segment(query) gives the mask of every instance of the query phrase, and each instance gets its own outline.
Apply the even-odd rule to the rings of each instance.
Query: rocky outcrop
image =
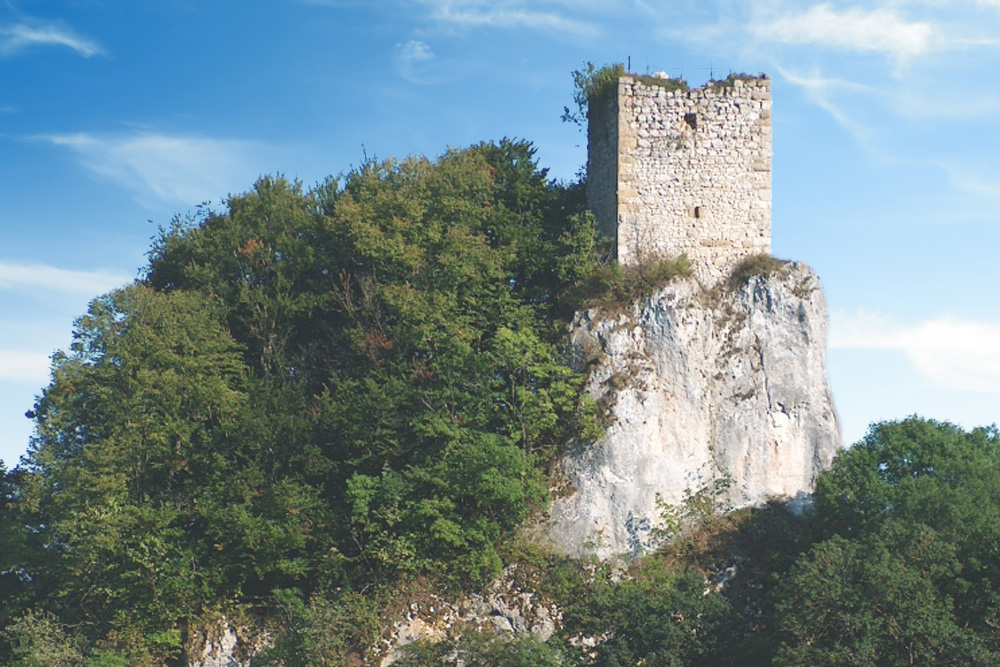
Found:
[[[642,302],[610,314],[607,309],[577,313],[571,335],[577,366],[589,370],[589,393],[603,407],[609,427],[603,440],[579,444],[563,459],[561,471],[570,492],[555,500],[543,531],[556,548],[575,557],[591,551],[601,558],[619,554],[637,554],[658,545],[661,510],[656,498],[672,505],[723,478],[731,482],[726,498],[732,507],[760,503],[771,497],[806,498],[818,473],[829,465],[842,442],[825,370],[827,308],[819,279],[802,263],[789,263],[769,274],[752,277],[742,286],[719,285],[706,291],[693,280],[677,280]]]
[[[439,641],[458,638],[465,629],[501,633],[516,637],[533,634],[545,642],[562,627],[562,612],[554,605],[546,601],[526,582],[522,582],[514,566],[508,569],[482,593],[468,594],[457,601],[446,599],[434,594],[427,594],[410,602],[396,622],[382,649],[384,656],[380,664],[386,667],[398,659],[402,648],[416,641]]]
[[[260,664],[258,658],[262,651],[271,646],[271,637],[261,629],[255,629],[244,623],[240,623],[222,617],[192,633],[185,647],[188,667],[248,667]]]

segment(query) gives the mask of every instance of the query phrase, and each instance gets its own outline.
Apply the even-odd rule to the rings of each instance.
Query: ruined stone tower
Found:
[[[696,277],[704,283],[714,283],[747,255],[770,252],[771,203],[771,113],[770,80],[766,77],[732,76],[722,82],[711,82],[696,90],[685,90],[665,75],[645,76],[625,75],[618,80],[616,87],[590,102],[587,205],[595,213],[600,229],[614,239],[618,262],[631,265],[650,255],[673,256],[685,253],[693,264]]]

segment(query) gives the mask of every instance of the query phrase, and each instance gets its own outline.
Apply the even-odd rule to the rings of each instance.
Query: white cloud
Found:
[[[20,350],[0,349],[0,380],[27,382],[42,384],[48,379],[50,368],[50,356],[34,352]]]
[[[448,25],[461,27],[528,28],[546,31],[561,32],[581,36],[593,37],[599,33],[598,28],[592,24],[569,18],[553,11],[540,11],[526,8],[531,3],[519,0],[508,0],[504,2],[498,2],[491,0],[421,0],[423,4],[430,6],[433,19]]]
[[[399,56],[400,60],[411,63],[431,60],[435,57],[430,47],[424,42],[417,40],[412,40],[403,45],[399,45]]]
[[[870,148],[873,144],[874,134],[872,130],[849,114],[839,105],[834,100],[836,93],[850,92],[870,95],[879,93],[869,87],[846,80],[825,77],[816,72],[806,75],[799,75],[776,66],[777,70],[781,76],[791,83],[804,89],[812,102],[829,113],[835,121],[851,133],[863,145]]]
[[[0,289],[34,287],[57,291],[88,295],[100,294],[121,286],[129,281],[128,276],[106,271],[95,271],[91,272],[68,270],[40,264],[16,264],[0,262]]]
[[[933,23],[922,21],[906,21],[894,10],[881,8],[867,11],[857,7],[839,11],[831,7],[831,3],[823,3],[798,14],[778,17],[766,22],[755,22],[750,28],[759,39],[790,44],[812,44],[862,52],[881,52],[902,63],[930,50],[934,31]]]
[[[968,391],[1000,393],[1000,325],[993,323],[958,319],[946,316],[910,325],[900,325],[884,314],[861,311],[851,314],[834,312],[831,322],[830,347],[836,349],[892,350],[905,353],[917,371],[942,388]]]
[[[217,199],[232,192],[249,187],[261,174],[253,168],[254,156],[264,147],[253,142],[215,139],[206,137],[176,136],[146,132],[121,134],[95,134],[81,133],[38,137],[55,145],[72,149],[83,166],[99,176],[133,190],[141,202],[146,203],[151,195],[159,200],[189,205]]]
[[[396,63],[401,76],[414,83],[423,83],[417,71],[420,64],[434,60],[435,56],[429,45],[419,40],[412,40],[404,44],[396,44]]]
[[[0,27],[0,55],[7,56],[35,46],[61,46],[69,48],[84,57],[106,54],[105,50],[95,41],[78,35],[67,27],[51,23],[31,25],[22,23]]]
[[[992,159],[978,159],[966,155],[961,158],[936,158],[926,162],[931,166],[937,167],[947,174],[949,184],[966,193],[989,200],[1000,200],[1000,172]],[[991,206],[996,206],[991,201]]]

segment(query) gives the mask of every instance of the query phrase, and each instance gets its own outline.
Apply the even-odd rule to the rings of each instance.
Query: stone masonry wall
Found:
[[[619,79],[617,92],[592,110],[589,128],[588,205],[597,217],[600,228],[616,240],[618,262],[630,265],[649,255],[671,256],[686,253],[693,263],[697,279],[713,284],[746,255],[770,252],[771,193],[771,109],[769,78],[738,78],[728,83],[709,83],[695,91],[671,90],[655,83],[655,79],[626,76]]]
[[[590,118],[588,125],[588,150],[587,191],[588,207],[595,215],[600,231],[617,241],[618,225],[618,200],[619,130],[618,99],[617,95],[609,94],[591,103]]]

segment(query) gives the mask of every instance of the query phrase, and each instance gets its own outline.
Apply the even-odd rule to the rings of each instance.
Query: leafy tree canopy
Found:
[[[60,621],[95,637],[117,637],[118,646],[156,634],[158,655],[178,655],[187,625],[221,605],[258,604],[277,590],[362,589],[413,574],[433,573],[456,582],[482,582],[498,574],[501,564],[498,546],[527,516],[547,503],[546,467],[566,441],[599,433],[579,376],[565,364],[552,306],[562,292],[594,270],[596,237],[576,190],[549,183],[526,142],[506,141],[450,151],[437,160],[371,161],[310,191],[281,178],[263,178],[247,193],[230,197],[223,211],[202,210],[190,220],[179,219],[154,242],[144,280],[97,299],[77,324],[72,349],[54,359],[52,382],[36,405],[37,433],[24,467],[17,507],[33,547],[23,563],[31,589],[18,605],[41,604],[35,619]]]
[[[583,208],[579,189],[549,182],[527,143],[507,140],[450,151],[440,158],[374,161],[310,190],[281,178],[267,177],[217,211],[205,209],[163,231],[154,243],[143,279],[96,299],[76,324],[72,348],[53,359],[52,380],[35,405],[36,433],[23,465],[0,475],[0,662],[14,664],[154,665],[182,661],[186,648],[212,619],[265,616],[276,634],[270,657],[293,666],[363,660],[384,629],[384,614],[409,586],[474,586],[492,580],[521,547],[512,537],[523,521],[548,503],[549,471],[565,442],[599,437],[593,408],[561,349],[567,309],[603,297],[626,299],[685,271],[683,257],[642,267],[636,276],[601,263],[596,233]],[[800,519],[772,507],[718,517],[710,504],[697,531],[627,570],[525,550],[519,571],[535,571],[537,590],[562,608],[562,633],[548,642],[468,633],[444,644],[412,646],[400,664],[865,664],[996,664],[1000,647],[1000,434],[995,427],[966,432],[950,424],[913,418],[874,426],[864,441],[841,453],[817,482],[814,514]],[[713,583],[720,570],[730,572],[726,589]]]
[[[995,664],[1000,649],[998,614],[1000,607],[1000,577],[994,564],[1000,561],[1000,434],[995,427],[966,432],[953,425],[915,418],[874,425],[864,440],[838,455],[831,469],[817,480],[815,520],[825,538],[798,560],[779,589],[778,622],[784,635],[783,664]]]

